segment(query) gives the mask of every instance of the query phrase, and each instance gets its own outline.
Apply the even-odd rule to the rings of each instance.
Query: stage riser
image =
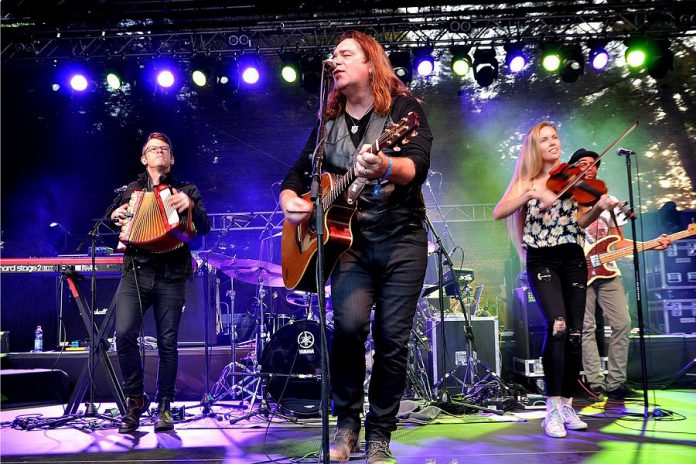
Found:
[[[70,382],[71,392],[87,360],[87,352],[46,353],[10,353],[8,357],[3,360],[3,368],[22,369],[32,369],[37,368],[61,370],[67,372]],[[200,400],[205,390],[204,361],[204,348],[186,348],[179,350],[179,366],[176,384],[176,400]],[[209,372],[208,376],[210,388],[216,382],[224,367],[231,362],[230,347],[224,348],[219,347],[209,351]],[[156,385],[158,358],[156,351],[145,351],[145,389],[147,394],[153,396],[156,392]],[[100,367],[95,374],[95,401],[113,401],[106,379]],[[116,352],[111,352],[109,356],[119,379],[121,375]],[[238,350],[236,359],[241,360],[248,355],[248,350]],[[89,392],[84,399],[89,398]]]

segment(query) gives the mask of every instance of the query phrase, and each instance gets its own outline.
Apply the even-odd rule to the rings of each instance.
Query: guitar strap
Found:
[[[622,227],[618,225],[618,221],[614,209],[612,209],[608,212],[610,212],[611,220],[620,236],[621,240],[624,240],[623,228]]]

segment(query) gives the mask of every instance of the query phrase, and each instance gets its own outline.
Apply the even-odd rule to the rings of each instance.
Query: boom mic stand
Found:
[[[96,308],[96,242],[100,238],[99,229],[104,222],[107,214],[116,208],[123,197],[123,191],[119,191],[107,209],[101,216],[81,243],[77,246],[76,251],[80,250],[89,239],[90,241],[91,272],[90,277],[91,294],[90,303],[90,342],[88,360],[89,396],[89,402],[86,404],[84,417],[94,417],[107,420],[114,422],[119,422],[119,420],[107,415],[99,414],[97,409],[94,405],[94,358],[98,350],[108,351],[108,344],[102,337],[97,341],[99,345],[95,346],[95,330],[97,330],[94,320],[94,312]],[[111,386],[115,392],[117,404],[121,413],[125,414],[125,399],[119,385]],[[109,369],[109,364],[104,368]]]
[[[320,322],[321,368],[321,398],[322,434],[320,460],[325,464],[329,464],[329,373],[328,350],[326,327],[326,306],[324,285],[325,281],[324,274],[325,255],[324,244],[324,219],[325,213],[322,202],[323,198],[321,180],[324,149],[326,118],[325,109],[328,98],[328,89],[332,74],[326,72],[326,66],[322,64],[322,71],[319,104],[320,123],[317,133],[316,146],[313,156],[312,180],[310,191],[310,198],[314,203],[313,217],[315,230],[317,238],[316,279],[316,290]]]
[[[631,163],[631,155],[635,155],[635,151],[618,149],[617,154],[625,157],[625,163],[627,171],[627,179],[629,203],[630,209],[632,214],[630,214],[633,250],[634,284],[639,331],[639,348],[641,368],[641,378],[642,382],[644,410],[643,414],[644,420],[651,416],[649,411],[648,396],[647,364],[646,361],[646,347],[644,333],[644,324],[640,280],[640,270],[636,223],[636,216],[634,213],[634,199],[632,186]]]

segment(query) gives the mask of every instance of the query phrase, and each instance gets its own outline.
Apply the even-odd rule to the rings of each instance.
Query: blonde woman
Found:
[[[506,219],[509,233],[526,265],[530,287],[545,319],[547,328],[542,358],[546,383],[547,411],[543,426],[547,435],[553,437],[566,437],[566,429],[575,430],[587,429],[587,424],[578,417],[572,405],[572,396],[581,366],[581,333],[586,297],[587,271],[583,249],[584,239],[583,229],[597,219],[603,210],[615,207],[616,201],[608,195],[602,195],[594,206],[582,213],[572,197],[559,198],[546,187],[550,171],[561,162],[561,144],[556,127],[552,123],[545,121],[534,126],[526,135],[512,179],[503,197],[494,210],[494,219]]]

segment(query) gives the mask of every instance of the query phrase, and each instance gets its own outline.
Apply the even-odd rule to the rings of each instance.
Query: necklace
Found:
[[[346,110],[345,114],[347,115],[351,122],[351,126],[350,131],[352,134],[356,134],[358,132],[359,128],[359,124],[362,119],[371,111],[373,107],[372,106],[366,110],[361,117],[357,119],[357,120],[350,115]]]

